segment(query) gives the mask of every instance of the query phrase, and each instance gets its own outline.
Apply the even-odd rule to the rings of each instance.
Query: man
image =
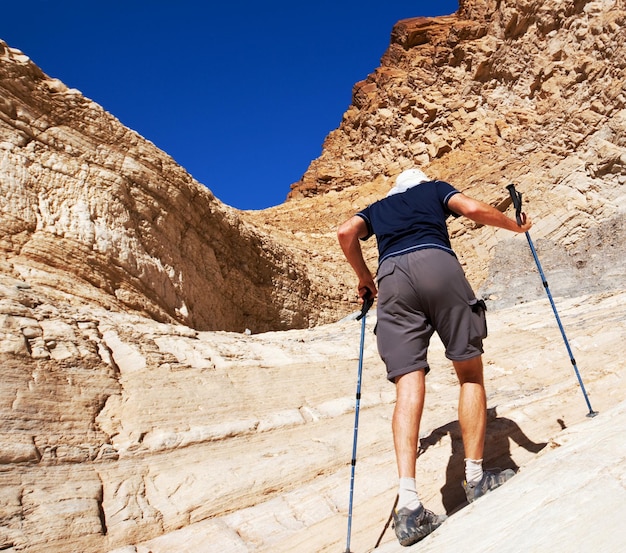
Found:
[[[446,222],[448,216],[465,216],[479,224],[496,226],[520,233],[528,231],[533,224],[524,216],[522,226],[493,207],[464,195],[447,183],[429,179],[420,169],[410,169],[400,173],[388,195],[347,220],[338,228],[338,240],[347,259],[357,275],[359,298],[378,295],[376,336],[379,352],[386,366],[388,379],[396,384],[396,401],[392,423],[393,436],[399,480],[398,504],[393,514],[395,531],[400,543],[405,546],[418,542],[438,527],[446,517],[435,515],[423,507],[416,491],[415,473],[420,422],[425,399],[425,377],[428,372],[427,351],[431,336],[436,330],[446,349],[446,355],[452,362],[460,384],[458,415],[465,452],[466,479],[463,485],[470,502],[499,486],[515,473],[511,470],[496,472],[483,471],[482,463],[486,423],[486,397],[483,380],[482,339],[486,337],[485,306],[483,300],[477,300],[451,247]],[[366,240],[376,235],[379,254],[377,277],[378,289],[363,257],[359,240]]]

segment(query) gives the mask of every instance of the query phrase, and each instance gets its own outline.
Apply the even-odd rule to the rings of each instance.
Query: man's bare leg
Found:
[[[401,545],[408,546],[416,543],[437,529],[447,517],[439,516],[424,508],[417,494],[415,479],[417,453],[419,434],[419,427],[424,405],[425,393],[425,370],[419,370],[397,378],[396,383],[396,403],[392,423],[399,477],[400,477],[397,508],[393,512],[395,534]]]
[[[396,378],[396,402],[393,415],[392,426],[398,472],[399,478],[415,478],[415,469],[417,454],[420,423],[424,405],[425,395],[425,370],[418,370]]]
[[[516,473],[511,469],[483,471],[482,465],[486,427],[486,397],[483,380],[482,358],[479,356],[466,361],[453,363],[461,385],[461,391],[459,401],[459,419],[465,451],[466,461],[465,469],[466,480],[463,484],[468,502],[472,502],[503,484]]]
[[[483,457],[486,428],[486,394],[484,386],[482,357],[478,356],[465,361],[454,361],[453,364],[461,386],[458,409],[458,415],[466,458],[480,461]]]

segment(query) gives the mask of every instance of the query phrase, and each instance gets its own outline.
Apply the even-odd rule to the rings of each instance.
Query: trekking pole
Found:
[[[369,290],[363,299],[362,309],[356,320],[361,320],[360,348],[359,355],[356,395],[355,417],[351,469],[348,522],[347,535],[347,541],[345,553],[350,553],[350,544],[352,521],[353,498],[356,460],[359,412],[361,392],[361,383],[363,360],[365,330],[366,316],[367,312],[373,304],[374,299]]]
[[[591,405],[575,360],[558,313],[544,273],[528,230],[525,234],[540,275],[545,290],[551,305],[563,339],[577,378],[589,411],[586,417],[595,417],[598,413],[592,409]],[[508,184],[507,188],[511,196],[516,212],[516,218],[518,225],[522,225],[525,220],[525,215],[522,211],[522,194],[516,191],[514,184]]]

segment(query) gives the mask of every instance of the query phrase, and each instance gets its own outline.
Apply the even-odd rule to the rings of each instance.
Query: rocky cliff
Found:
[[[0,42],[0,457],[0,550],[16,552],[153,553],[340,550],[345,534],[358,330],[354,320],[336,321],[357,308],[353,277],[336,244],[337,223],[385,193],[396,173],[413,164],[504,210],[510,205],[504,186],[515,181],[536,224],[532,231],[594,405],[605,422],[595,426],[615,467],[624,461],[610,445],[610,421],[623,421],[625,384],[617,345],[624,339],[626,267],[623,254],[626,168],[626,7],[623,1],[467,0],[452,17],[400,20],[379,68],[355,87],[352,104],[284,205],[258,212],[239,212],[224,205],[167,156],[82,95],[45,75],[23,54]],[[521,468],[519,483],[506,500],[511,512],[530,513],[517,499],[537,495],[536,481],[522,478],[570,458],[550,454],[585,432],[565,429],[586,424],[586,410],[524,238],[459,220],[450,223],[453,241],[472,283],[490,299],[490,330],[486,360],[491,419],[486,461]],[[368,316],[354,535],[355,552],[372,546],[384,524],[395,494],[395,474],[389,428],[393,388],[385,380],[371,331],[376,315]],[[463,506],[455,379],[439,345],[434,342],[419,470],[422,497],[430,508],[451,513]],[[528,548],[557,550],[559,512],[549,511],[561,481],[554,479],[554,489],[541,487],[542,523],[524,529]],[[593,492],[614,500],[610,515],[581,527],[588,541],[590,528],[621,543],[626,539],[619,525],[601,526],[623,512],[623,476]],[[503,535],[489,550],[513,551]],[[374,245],[367,244],[366,256],[375,267]],[[387,533],[386,551],[393,551],[392,532]],[[574,474],[589,473],[587,461]],[[440,532],[446,550],[446,526]]]
[[[382,57],[381,64],[365,81],[355,84],[352,103],[339,127],[327,137],[321,157],[313,162],[299,183],[293,184],[291,197],[312,195],[393,176],[413,163],[429,169],[431,173],[469,188],[485,183],[495,185],[516,181],[528,185],[530,198],[536,198],[532,191],[553,188],[565,172],[558,166],[570,158],[569,168],[592,178],[602,177],[613,184],[623,184],[626,179],[620,162],[626,97],[624,90],[624,14],[619,2],[567,2],[462,0],[458,14],[449,17],[408,19],[399,22],[392,30],[390,47]]]
[[[306,326],[317,321],[313,306],[318,296],[306,276],[304,262],[276,243],[269,235],[246,224],[236,211],[220,203],[207,188],[195,181],[167,155],[126,127],[95,103],[43,74],[28,57],[0,42],[0,202],[2,239],[0,249],[5,265],[14,274],[82,300],[115,309],[137,311],[161,321],[177,321],[199,329],[253,331]]]
[[[626,174],[626,88],[625,14],[623,2],[586,1],[549,3],[539,0],[509,1],[462,0],[458,14],[447,17],[400,20],[392,30],[390,47],[382,57],[381,64],[366,80],[354,85],[353,100],[339,127],[326,138],[323,153],[292,188],[290,198],[314,196],[338,190],[364,190],[363,198],[354,203],[361,205],[370,200],[368,183],[375,183],[375,191],[387,190],[390,178],[415,163],[435,178],[440,178],[505,210],[508,203],[504,186],[513,181],[523,193],[529,213],[537,215],[534,234],[567,251],[566,267],[580,270],[602,252],[621,265],[615,257],[615,246],[624,240],[623,220]],[[461,221],[452,227],[457,249],[473,254],[466,259],[468,272],[477,284],[483,284],[495,252],[494,231],[466,232],[471,228]]]

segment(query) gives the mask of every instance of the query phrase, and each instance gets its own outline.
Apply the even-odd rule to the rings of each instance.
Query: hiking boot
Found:
[[[516,474],[512,469],[507,469],[501,472],[498,468],[490,471],[484,471],[483,476],[479,482],[468,484],[465,480],[463,483],[463,487],[465,491],[468,503],[470,503],[492,490],[496,489],[503,484]]]
[[[409,546],[418,542],[423,539],[439,527],[447,517],[444,515],[437,515],[421,506],[414,510],[402,507],[399,511],[393,510],[394,529],[399,542],[403,546]]]

